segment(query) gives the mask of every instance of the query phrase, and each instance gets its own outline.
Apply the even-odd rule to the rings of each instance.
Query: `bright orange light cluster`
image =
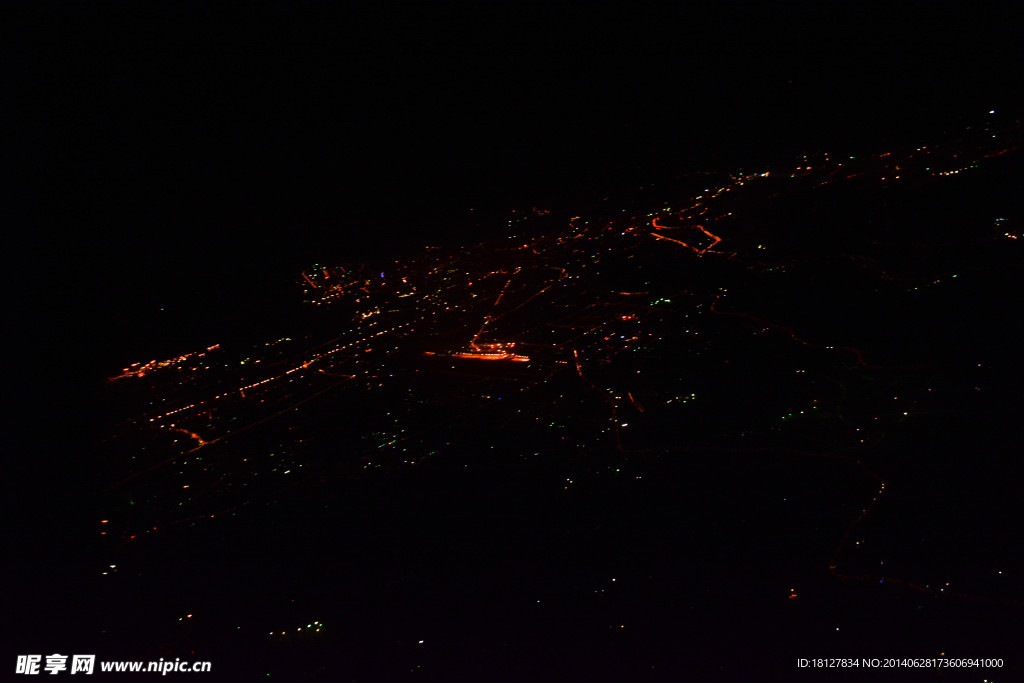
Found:
[[[492,353],[486,352],[461,352],[452,354],[453,357],[466,359],[489,360],[505,360],[519,362],[527,362],[531,359],[527,356],[505,352]]]
[[[501,343],[489,343],[478,345],[474,344],[473,350],[453,353],[452,357],[467,359],[488,360],[505,360],[519,362],[527,362],[530,360],[529,356],[513,353],[510,349],[514,347],[514,343],[505,344]]]

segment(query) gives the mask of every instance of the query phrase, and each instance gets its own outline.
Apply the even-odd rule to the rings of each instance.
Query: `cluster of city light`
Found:
[[[529,348],[552,348],[552,357],[540,352],[533,355],[534,366],[518,370],[513,381],[523,393],[572,368],[585,386],[582,392],[591,397],[587,388],[600,392],[608,407],[588,417],[601,420],[593,435],[581,438],[608,442],[613,434],[616,448],[623,453],[637,453],[623,446],[623,433],[637,440],[651,414],[697,400],[696,394],[679,391],[686,383],[652,397],[631,383],[634,374],[621,372],[618,357],[625,351],[642,351],[658,342],[665,344],[669,336],[642,331],[654,319],[676,319],[679,324],[671,330],[675,340],[711,337],[697,322],[681,320],[693,313],[694,318],[707,313],[748,319],[752,335],[781,333],[803,347],[850,352],[861,370],[881,369],[866,362],[861,350],[824,339],[739,311],[719,310],[720,294],[701,303],[699,296],[681,289],[660,289],[649,281],[616,281],[616,288],[638,291],[597,291],[584,310],[570,310],[569,297],[557,294],[561,288],[574,286],[574,281],[591,274],[611,273],[632,258],[641,263],[645,250],[679,255],[680,264],[693,263],[692,255],[702,256],[725,240],[729,246],[743,242],[742,219],[724,220],[739,212],[736,203],[754,192],[752,178],[770,176],[767,172],[730,177],[731,182],[684,202],[658,203],[659,211],[616,214],[606,221],[594,216],[594,226],[575,215],[563,233],[532,238],[517,237],[514,243],[501,247],[501,267],[494,266],[493,252],[485,252],[486,246],[465,249],[453,256],[422,260],[387,268],[372,280],[359,279],[365,275],[348,271],[342,275],[317,267],[301,276],[320,295],[320,301],[350,293],[359,309],[352,316],[350,333],[275,363],[280,372],[256,381],[218,386],[216,396],[170,410],[150,419],[154,426],[184,434],[199,444],[193,450],[221,441],[224,437],[202,437],[195,430],[206,430],[190,421],[205,417],[220,424],[232,424],[212,410],[172,422],[166,418],[224,399],[247,398],[247,403],[222,402],[223,408],[259,405],[265,398],[271,406],[278,397],[270,392],[255,392],[281,380],[290,383],[279,394],[295,394],[300,403],[316,396],[323,374],[342,377],[328,371],[349,360],[359,368],[360,385],[369,391],[384,387],[395,368],[387,366],[389,353],[402,347],[406,336],[417,330],[422,339],[446,338],[445,347],[459,351],[425,351],[422,355],[466,360],[530,362],[532,357],[515,351],[516,342],[481,342],[485,338],[516,339]],[[397,462],[401,452],[412,450],[400,463],[415,464],[433,454],[416,453],[417,438],[398,427],[401,417],[389,418],[366,429],[361,442],[365,444],[363,469],[387,468]],[[766,417],[771,429],[794,429],[806,420],[822,420],[817,399],[812,404],[792,405]],[[519,322],[520,316],[504,316],[533,303],[545,292],[553,292],[555,320]],[[484,374],[497,369],[491,364],[453,364],[431,362],[412,369],[423,377],[453,369],[452,375]],[[806,186],[819,177],[833,177],[827,164],[802,162],[797,171],[819,171],[810,179],[786,180],[792,165],[785,166],[770,187]],[[755,238],[739,255],[716,252],[716,258],[736,258],[738,263],[755,266],[756,272],[788,272],[785,264],[752,260]],[[174,360],[132,365],[123,376],[137,376],[193,358],[196,354],[187,354]],[[856,427],[850,447],[868,445],[882,433]],[[879,180],[878,159],[893,157],[891,152],[860,163],[868,169],[862,175]],[[536,422],[540,428],[564,431],[572,425],[525,417]],[[905,158],[898,154],[882,172],[895,173]],[[232,427],[229,435],[269,419],[265,418]],[[479,398],[502,400],[492,388],[486,394],[477,390]],[[536,274],[544,268],[560,272],[557,278],[547,273],[537,282]],[[532,374],[538,369],[551,375],[538,381]],[[881,481],[868,511],[886,487]],[[931,175],[953,175],[978,164],[972,164],[961,169]],[[693,254],[665,245],[665,241],[683,246]],[[774,247],[769,235],[759,234],[757,238]],[[293,472],[289,465],[279,465],[284,475]],[[672,213],[671,206],[685,206],[689,208]],[[894,277],[875,267],[885,280]],[[1002,232],[1006,238],[1017,239],[1018,235]],[[273,414],[272,418],[294,407],[290,406]],[[265,357],[261,368],[272,367]],[[836,353],[846,365],[849,357]],[[885,175],[882,180],[902,177]],[[270,633],[285,635],[291,630]],[[561,393],[555,400],[566,400]],[[708,400],[703,392],[701,404]],[[516,216],[517,223],[526,219]],[[363,355],[375,350],[374,356]]]
[[[180,365],[190,359],[195,359],[203,357],[209,352],[219,348],[220,344],[216,344],[209,347],[207,347],[205,351],[188,353],[178,357],[162,361],[154,360],[144,363],[135,363],[123,369],[122,374],[108,378],[108,382],[130,377],[140,377],[157,370]]]
[[[464,359],[481,360],[502,360],[518,362],[527,362],[530,360],[529,356],[520,355],[509,352],[470,351],[469,351],[452,353],[452,357]]]

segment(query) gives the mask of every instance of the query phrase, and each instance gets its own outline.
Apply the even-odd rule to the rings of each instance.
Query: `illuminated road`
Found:
[[[706,236],[713,240],[710,244],[700,249],[694,247],[683,241],[665,236],[654,232],[649,233],[654,237],[658,239],[674,242],[693,251],[700,256],[722,241],[720,237],[711,233],[702,225],[693,225],[691,226],[681,226],[701,231]],[[658,224],[658,217],[651,220],[652,227],[659,229],[679,229],[677,228],[672,228]]]

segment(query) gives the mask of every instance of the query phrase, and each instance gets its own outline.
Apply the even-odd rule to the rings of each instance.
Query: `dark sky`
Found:
[[[981,106],[1004,106],[1022,75],[1010,19],[976,5],[925,5],[896,11],[884,5],[837,6],[727,3],[712,10],[618,3],[417,3],[332,3],[181,4],[43,3],[21,21],[6,22],[15,39],[5,49],[18,129],[18,163],[30,184],[51,186],[86,206],[63,207],[107,226],[153,214],[214,221],[243,235],[255,221],[329,225],[348,213],[377,212],[382,201],[395,208],[442,202],[473,204],[477,196],[515,202],[523,193],[556,198],[569,177],[598,182],[604,166],[745,157],[755,162],[786,147],[846,144],[907,132],[920,117],[923,125],[957,118]]]

